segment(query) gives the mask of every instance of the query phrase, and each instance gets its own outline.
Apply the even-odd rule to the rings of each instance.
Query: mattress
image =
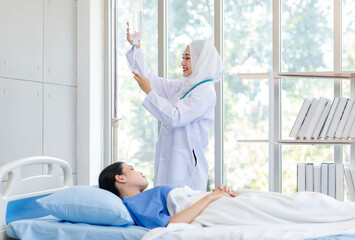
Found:
[[[28,219],[15,221],[10,223],[7,228],[7,232],[8,236],[16,239],[27,240],[41,239],[42,240],[59,240],[63,239],[70,240],[95,240],[100,239],[111,240],[138,240],[142,238],[145,233],[149,231],[149,229],[137,226],[118,227],[112,226],[108,226],[94,225],[82,223],[75,223],[67,222],[51,216],[41,217],[42,218]]]

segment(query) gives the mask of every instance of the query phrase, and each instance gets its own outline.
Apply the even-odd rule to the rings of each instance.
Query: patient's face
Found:
[[[123,174],[126,178],[127,180],[127,184],[131,185],[129,186],[137,187],[141,192],[148,186],[148,182],[145,177],[143,173],[135,170],[132,166],[129,165],[124,163],[123,166]]]

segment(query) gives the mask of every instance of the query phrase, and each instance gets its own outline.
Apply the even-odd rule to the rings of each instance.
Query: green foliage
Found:
[[[333,66],[333,61],[328,61],[330,64],[325,61],[324,57],[328,57],[327,53],[332,53],[333,49],[332,42],[333,38],[332,23],[333,19],[331,10],[331,1],[326,2],[322,2],[310,0],[293,0],[289,1],[282,1],[282,10],[281,51],[281,67],[282,71],[294,72],[301,71],[332,70]]]

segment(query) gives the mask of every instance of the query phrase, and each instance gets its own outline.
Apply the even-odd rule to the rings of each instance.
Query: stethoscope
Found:
[[[202,81],[198,83],[195,85],[183,95],[180,99],[181,101],[184,97],[185,99],[185,96],[189,93],[195,88],[200,85],[204,83],[212,81],[212,79],[209,79]],[[178,93],[180,90],[179,88]]]

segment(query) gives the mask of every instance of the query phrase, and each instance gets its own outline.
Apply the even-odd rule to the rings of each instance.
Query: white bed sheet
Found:
[[[354,227],[355,221],[346,223],[337,230],[334,229],[334,225],[330,226],[326,224],[318,224],[318,226],[310,224],[295,224],[292,226],[288,224],[273,224],[261,226],[250,225],[240,226],[203,227],[191,224],[171,224],[165,228],[156,228],[149,231],[141,240],[183,240],[187,239],[202,240],[284,240],[302,240],[306,239],[323,240],[346,240],[355,239],[355,232]]]
[[[16,239],[27,240],[41,239],[42,240],[96,240],[100,239],[109,240],[140,240],[149,229],[137,226],[120,227],[93,225],[81,223],[75,223],[67,222],[51,216],[47,216],[40,218],[14,221],[8,225],[7,232],[8,236]]]
[[[355,202],[340,202],[323,194],[311,193],[299,193],[292,195],[251,190],[239,190],[237,198],[231,198],[223,197],[212,203],[190,224],[171,224],[166,228],[157,228],[152,230],[145,235],[143,240],[154,240],[158,239],[165,240],[190,239],[203,240],[215,239],[222,240],[238,240],[275,239],[282,240],[311,239],[329,236],[350,234],[355,235]],[[170,215],[174,215],[195,202],[206,194],[198,191],[194,191],[187,187],[183,188],[177,188],[171,191],[168,196],[167,203]]]

